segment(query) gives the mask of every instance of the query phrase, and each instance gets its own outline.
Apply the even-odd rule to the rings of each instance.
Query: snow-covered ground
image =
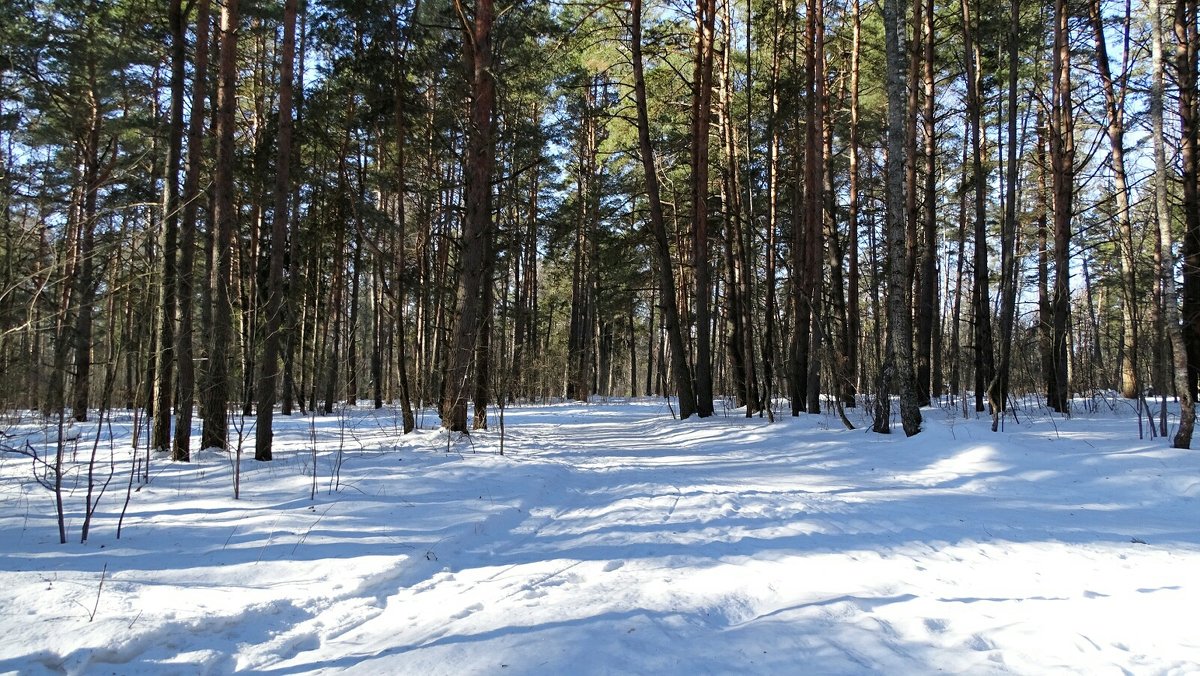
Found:
[[[152,457],[148,485],[133,484],[119,539],[115,537],[130,478],[130,419],[118,415],[96,448],[98,481],[114,473],[95,514],[88,543],[79,545],[87,482],[80,466],[92,454],[95,424],[77,427],[65,500],[69,545],[59,545],[52,494],[34,481],[31,460],[11,454],[0,457],[0,673],[296,673],[335,672],[416,674],[981,673],[1192,673],[1200,671],[1200,452],[1172,450],[1162,438],[1140,440],[1129,405],[1115,402],[1068,420],[1031,407],[999,433],[945,409],[926,409],[925,432],[911,439],[842,429],[833,416],[784,417],[774,424],[729,414],[679,423],[661,400],[508,408],[502,456],[498,430],[454,440],[431,428],[402,437],[395,411],[345,410],[337,416],[282,420],[274,463],[241,462],[241,499],[233,498],[233,466],[227,453],[202,452],[189,465]],[[7,443],[31,432],[29,425],[9,424]]]

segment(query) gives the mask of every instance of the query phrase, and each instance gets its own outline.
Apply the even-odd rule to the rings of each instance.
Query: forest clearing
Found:
[[[1200,673],[1200,640],[1189,619],[1200,605],[1200,458],[1192,448],[1200,369],[1200,0],[621,0],[5,0],[0,18],[0,673],[832,673]]]

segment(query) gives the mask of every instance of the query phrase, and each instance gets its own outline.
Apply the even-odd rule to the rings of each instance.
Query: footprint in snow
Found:
[[[994,643],[980,634],[975,634],[967,641],[966,646],[975,651],[984,652],[994,650],[996,647]]]
[[[542,598],[548,595],[548,592],[538,589],[533,589],[526,592],[523,598],[530,600],[534,600]]]
[[[463,619],[483,609],[483,604],[477,603],[466,608],[451,616],[451,619]]]

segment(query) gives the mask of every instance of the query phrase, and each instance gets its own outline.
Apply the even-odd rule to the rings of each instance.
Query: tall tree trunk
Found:
[[[415,0],[406,30],[400,28],[400,18],[397,13],[393,18],[396,57],[394,62],[395,72],[393,113],[394,117],[395,150],[396,230],[394,252],[396,267],[403,272],[407,270],[407,211],[406,206],[407,184],[407,156],[405,143],[407,132],[404,99],[407,78],[408,50],[412,42],[412,30],[420,0]],[[405,313],[408,298],[406,284],[396,283],[392,303],[395,309],[395,333],[399,387],[403,431],[406,435],[415,429],[415,421],[409,377],[408,349]]]
[[[777,293],[776,288],[777,243],[779,231],[779,180],[780,160],[779,156],[780,62],[780,52],[779,8],[773,12],[774,30],[772,34],[771,63],[769,75],[769,103],[766,136],[768,146],[767,169],[767,226],[765,260],[765,311],[762,349],[763,355],[763,405],[767,412],[768,420],[774,422],[773,399],[775,390],[776,368]]]
[[[283,368],[282,372],[280,402],[282,415],[291,416],[297,401],[303,413],[304,407],[304,398],[296,379],[297,362],[296,355],[297,349],[301,351],[300,368],[303,363],[302,327],[299,315],[303,294],[301,282],[301,268],[302,262],[300,233],[296,232],[290,239],[287,261],[288,274],[284,284],[285,293],[283,315],[284,325],[282,351]],[[295,138],[296,130],[300,130],[299,138],[303,140],[304,96],[304,74],[306,69],[307,19],[307,3],[299,7],[298,26],[298,68],[294,68],[293,140],[292,157],[301,156],[300,148],[302,144]],[[293,222],[299,219],[300,181],[294,181],[293,192],[290,200]]]
[[[293,127],[292,106],[297,0],[284,0],[283,37],[279,66],[278,143],[274,192],[274,211],[272,220],[268,276],[265,304],[265,326],[259,379],[257,383],[256,405],[255,460],[272,461],[272,420],[277,391],[280,349],[283,335],[285,295],[283,274],[289,234],[289,212],[291,149]]]
[[[228,440],[227,408],[231,384],[229,368],[233,312],[230,291],[230,279],[233,236],[237,225],[237,214],[234,207],[233,152],[235,124],[237,61],[237,41],[239,29],[239,0],[226,0],[221,12],[221,32],[217,116],[217,157],[214,181],[213,252],[209,282],[212,308],[210,346],[205,377],[202,444],[204,448],[226,448]]]
[[[1074,190],[1074,165],[1073,110],[1067,0],[1054,0],[1054,45],[1051,74],[1053,79],[1050,125],[1050,156],[1053,199],[1054,281],[1052,304],[1052,339],[1053,367],[1055,371],[1055,390],[1048,393],[1048,402],[1052,409],[1061,413],[1069,413],[1068,366],[1068,350],[1070,287],[1070,244]]]
[[[962,23],[964,39],[964,58],[966,66],[967,114],[971,145],[974,197],[974,268],[972,304],[975,329],[975,391],[976,411],[983,411],[985,390],[994,373],[994,353],[991,325],[991,307],[989,296],[987,235],[986,228],[986,187],[987,177],[982,162],[980,80],[979,67],[979,53],[973,41],[974,28],[971,20],[969,0],[962,0]]]
[[[888,313],[890,352],[888,358],[891,364],[884,366],[882,381],[891,380],[898,392],[902,425],[907,437],[919,433],[922,420],[917,400],[912,361],[912,322],[910,282],[906,275],[908,267],[906,241],[904,179],[905,109],[905,56],[903,11],[899,0],[884,0],[884,9],[886,90],[888,103],[887,126],[886,195],[888,274]],[[879,419],[887,417],[876,414],[876,429],[880,432]]]
[[[345,307],[346,267],[345,254],[346,250],[344,216],[340,211],[332,226],[337,229],[334,237],[333,268],[331,274],[332,294],[328,304],[324,322],[327,327],[332,321],[331,334],[324,348],[316,353],[324,356],[326,376],[323,385],[323,404],[322,411],[326,416],[333,413],[338,391],[337,384],[340,373],[343,326]],[[340,181],[339,203],[347,188],[345,181]],[[316,382],[316,375],[314,371],[314,387]],[[344,157],[340,162],[344,164]]]
[[[1049,179],[1050,174],[1047,153],[1049,143],[1048,130],[1044,130],[1044,112],[1040,107],[1037,114],[1037,165],[1039,169],[1039,208],[1036,220],[1038,256],[1037,260],[1039,365],[1042,373],[1046,393],[1058,391],[1057,381],[1058,373],[1054,366],[1055,360],[1053,345],[1053,305],[1050,290],[1050,264],[1051,258],[1049,221],[1052,210],[1053,197]]]
[[[532,361],[531,357],[537,351],[535,306],[536,302],[538,223],[539,215],[538,199],[540,183],[540,170],[536,165],[531,171],[528,191],[527,212],[525,216],[524,236],[519,239],[518,269],[521,273],[516,282],[517,298],[513,345],[513,356],[510,379],[514,385],[513,390],[528,398],[532,393],[530,387],[532,383],[528,366]],[[531,118],[540,118],[540,106],[535,104]]]
[[[712,281],[709,254],[708,201],[709,187],[709,134],[711,119],[714,61],[715,0],[697,0],[697,21],[692,113],[691,187],[692,191],[692,259],[695,287],[695,331],[696,337],[695,372],[697,412],[700,418],[713,415],[713,392],[712,355],[710,338]]]
[[[1200,370],[1200,183],[1200,147],[1200,124],[1197,95],[1197,65],[1198,37],[1196,25],[1198,0],[1176,0],[1174,15],[1176,77],[1179,93],[1180,142],[1184,223],[1183,262],[1182,332],[1183,354],[1176,353],[1176,362],[1186,359],[1186,383],[1179,393],[1182,409],[1179,428],[1172,443],[1177,448],[1189,448],[1194,423],[1197,392],[1197,375]]]
[[[179,225],[179,188],[184,120],[184,86],[186,59],[185,19],[182,0],[170,0],[168,7],[168,19],[171,31],[171,64],[168,141],[162,208],[161,264],[158,339],[159,346],[154,387],[154,418],[151,437],[151,446],[155,451],[166,452],[171,446],[171,414],[175,353],[174,331],[176,318],[177,264]]]
[[[65,405],[67,363],[70,346],[68,338],[71,324],[71,314],[74,310],[74,286],[76,274],[80,221],[83,187],[81,182],[72,188],[67,218],[66,234],[55,257],[55,267],[61,271],[62,283],[56,295],[52,356],[42,413],[45,418],[62,415]]]
[[[941,395],[941,384],[934,374],[934,323],[938,286],[936,262],[937,243],[936,144],[935,111],[936,92],[935,69],[934,0],[922,0],[926,3],[923,14],[923,55],[922,59],[923,107],[922,113],[924,146],[923,153],[925,164],[922,233],[923,245],[919,252],[916,341],[917,387],[919,405],[925,406],[931,404],[931,395]]]
[[[80,422],[87,421],[91,379],[93,324],[93,308],[96,290],[95,271],[95,233],[101,175],[100,138],[101,112],[96,90],[95,64],[89,64],[89,88],[86,95],[88,103],[88,123],[83,142],[82,175],[83,197],[79,224],[78,251],[76,257],[75,279],[72,288],[75,294],[72,339],[75,377],[72,393],[72,413],[75,420]]]
[[[1161,6],[1158,0],[1148,0],[1148,11],[1151,24],[1151,83],[1149,93],[1149,113],[1151,120],[1154,169],[1152,184],[1154,195],[1156,233],[1154,237],[1154,276],[1155,302],[1152,306],[1152,324],[1156,333],[1153,343],[1154,367],[1154,386],[1161,399],[1159,434],[1165,438],[1168,433],[1167,399],[1173,383],[1178,376],[1180,385],[1186,383],[1186,361],[1179,362],[1180,370],[1175,368],[1176,354],[1183,356],[1174,273],[1176,263],[1173,251],[1173,236],[1170,230],[1169,196],[1164,133],[1164,65]],[[1181,421],[1187,412],[1188,405],[1181,402]]]
[[[697,401],[693,388],[690,368],[687,361],[678,308],[672,261],[663,214],[659,185],[650,134],[641,40],[642,0],[630,0],[630,42],[633,67],[639,147],[649,205],[649,226],[653,240],[654,254],[658,270],[663,324],[670,344],[671,365],[679,398],[680,418],[684,420],[697,413]]]
[[[1111,151],[1111,160],[1116,204],[1123,296],[1122,300],[1124,343],[1120,367],[1122,395],[1128,399],[1140,396],[1137,356],[1139,339],[1136,314],[1137,284],[1128,186],[1124,154],[1124,124],[1128,61],[1129,17],[1125,16],[1124,49],[1120,74],[1121,87],[1115,86],[1109,61],[1108,49],[1100,0],[1090,0],[1088,7],[1093,30],[1096,64],[1105,98],[1106,110],[1106,129]]]
[[[833,356],[830,366],[832,395],[839,398],[840,404],[837,410],[842,411],[847,403],[853,404],[854,399],[851,379],[853,371],[848,358],[850,339],[847,330],[848,323],[844,283],[844,248],[835,216],[837,212],[835,201],[833,135],[832,125],[825,125],[823,132],[823,154],[822,158],[825,208],[824,213],[824,234],[826,239],[830,282],[828,292],[830,311],[826,314],[827,336]],[[822,116],[828,118],[830,114],[830,103],[828,97],[824,101]]]
[[[820,328],[827,319],[823,312],[824,277],[821,264],[824,242],[823,238],[825,222],[824,169],[825,109],[824,0],[809,0],[808,9],[806,52],[807,93],[805,107],[806,121],[803,217],[802,221],[805,232],[803,269],[805,282],[801,297],[803,312],[814,327],[809,333],[809,339],[805,409],[810,414],[820,413],[820,377],[822,340],[823,332]]]
[[[360,220],[356,229],[353,242],[354,252],[351,264],[348,305],[349,313],[346,334],[346,347],[347,357],[345,398],[347,405],[356,406],[359,393],[358,373],[359,313],[362,263],[363,253],[363,228]],[[360,204],[365,204],[365,183],[360,175]],[[356,214],[362,212],[356,208]]]
[[[861,23],[859,0],[852,0],[851,8],[852,34],[850,76],[849,143],[847,241],[848,250],[847,271],[847,332],[849,336],[847,359],[850,370],[851,389],[848,393],[846,406],[854,406],[861,372],[859,349],[861,338],[860,279],[859,264],[859,159],[860,150],[859,127],[859,86]]]
[[[489,271],[487,275],[489,282],[483,287],[483,314],[476,347],[473,398],[473,411],[472,430],[487,430],[487,406],[491,398],[491,344],[495,297],[494,286],[490,281],[493,273]],[[488,256],[489,260],[493,254],[489,250]]]
[[[188,126],[188,159],[182,195],[182,216],[180,224],[179,263],[177,274],[178,325],[175,336],[175,353],[177,361],[176,417],[171,459],[178,461],[190,461],[191,424],[195,384],[193,356],[193,325],[192,312],[194,293],[195,232],[197,225],[197,215],[201,198],[199,183],[204,152],[205,101],[207,97],[208,39],[210,15],[210,0],[198,0],[196,21],[194,71],[197,75],[193,80],[191,110]]]
[[[1017,157],[1018,140],[1017,135],[1018,47],[1020,35],[1020,0],[1011,0],[1008,58],[1007,129],[1007,141],[1005,213],[1001,236],[1001,282],[1000,287],[1001,303],[999,320],[1000,340],[1000,351],[999,362],[988,388],[988,398],[992,411],[992,430],[997,432],[1001,413],[1007,410],[1012,344],[1017,292],[1016,243],[1018,223],[1017,218],[1017,183],[1019,176]]]
[[[721,163],[724,232],[726,319],[728,334],[727,346],[732,383],[738,406],[745,407],[746,416],[750,417],[761,409],[757,371],[755,364],[753,305],[750,279],[752,275],[749,250],[752,246],[750,227],[745,225],[753,219],[752,211],[744,211],[741,197],[742,183],[738,153],[737,131],[733,115],[733,74],[731,60],[731,40],[726,40],[726,47],[721,50],[718,115],[724,159]],[[722,22],[728,31],[732,23],[727,2],[722,9]]]
[[[1155,171],[1153,180],[1155,196],[1157,234],[1163,262],[1160,266],[1160,272],[1164,330],[1169,338],[1172,359],[1171,370],[1176,393],[1180,400],[1180,423],[1172,445],[1178,448],[1190,448],[1195,418],[1195,402],[1187,385],[1188,363],[1183,329],[1180,316],[1175,279],[1176,258],[1173,253],[1173,239],[1169,201],[1169,180],[1164,137],[1164,98],[1165,82],[1162,26],[1163,18],[1159,0],[1149,0],[1149,10],[1151,23],[1152,79],[1150,94],[1150,110]],[[1161,433],[1166,436],[1165,422],[1166,418],[1164,393],[1164,410],[1161,417],[1164,427]]]
[[[571,292],[570,322],[568,330],[568,367],[566,389],[566,398],[585,402],[593,391],[594,369],[591,357],[594,328],[595,287],[593,283],[593,274],[598,262],[593,254],[598,233],[599,201],[597,178],[598,127],[595,113],[597,80],[592,78],[583,91],[582,112],[579,129],[576,187],[578,213],[576,217],[575,240],[572,252],[573,260]]]
[[[481,330],[485,326],[483,300],[489,267],[490,244],[493,234],[491,207],[491,182],[493,167],[492,115],[495,103],[495,86],[491,70],[492,62],[491,39],[494,11],[492,0],[476,0],[473,25],[464,25],[466,61],[470,69],[471,97],[466,170],[466,213],[463,228],[460,277],[458,287],[459,313],[447,355],[446,379],[441,409],[442,426],[452,431],[467,432],[466,410],[471,365]]]
[[[921,221],[919,204],[918,177],[922,148],[918,143],[918,130],[921,118],[920,98],[922,87],[915,79],[907,83],[907,96],[905,158],[905,178],[907,267],[906,276],[910,283],[910,294],[914,301],[918,298],[919,282],[918,274],[919,248],[919,236],[918,225]],[[925,0],[910,0],[912,9],[911,23],[912,29],[912,39],[908,44],[909,64],[908,77],[917,78],[921,76],[922,70],[921,64],[924,54],[923,46],[925,41],[922,35],[924,28],[923,12]],[[928,398],[928,383],[917,383],[918,393],[918,403],[923,406]],[[914,356],[919,355],[919,349],[914,351]],[[919,368],[914,368],[914,377]]]
[[[951,368],[949,377],[952,396],[965,396],[963,377],[963,360],[961,340],[963,287],[965,279],[964,271],[965,263],[965,247],[967,239],[967,198],[965,189],[960,192],[959,199],[958,230],[956,264],[956,278],[951,317],[951,344],[950,348]],[[969,140],[964,136],[962,146],[961,162],[963,185],[968,184],[969,148]]]
[[[733,121],[732,44],[734,37],[731,3],[722,4],[723,22],[726,28],[728,48],[724,50],[724,68],[727,72],[728,108],[732,152],[731,180],[744,209],[738,211],[738,234],[735,253],[740,270],[738,275],[741,317],[743,362],[747,372],[747,397],[746,416],[750,417],[756,413],[761,414],[763,403],[757,361],[755,309],[755,252],[756,214],[754,204],[754,181],[747,179],[736,157],[739,146],[737,128]],[[753,165],[754,141],[754,96],[746,96],[745,152],[746,172]],[[745,54],[752,55],[753,10],[747,2],[745,37]],[[747,58],[745,91],[752,92],[754,87],[754,60]],[[745,199],[740,200],[740,192],[744,187]]]

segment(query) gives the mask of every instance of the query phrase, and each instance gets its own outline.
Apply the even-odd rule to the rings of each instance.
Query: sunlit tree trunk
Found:
[[[824,279],[821,260],[824,249],[824,166],[825,106],[824,7],[823,0],[808,0],[808,11],[806,50],[807,93],[805,107],[806,120],[803,209],[804,216],[801,221],[805,230],[803,256],[804,285],[800,297],[801,314],[806,315],[813,328],[809,333],[807,373],[802,375],[807,381],[804,391],[806,395],[805,410],[811,414],[820,413],[820,383],[823,322],[827,321],[823,311]]]
[[[924,176],[924,207],[920,214],[922,218],[922,243],[918,268],[916,346],[916,377],[918,401],[922,406],[931,404],[931,395],[941,394],[941,384],[934,374],[934,330],[938,288],[936,261],[937,246],[936,141],[935,114],[936,90],[935,69],[934,0],[922,0],[926,3],[923,14],[922,70],[923,98],[922,102]],[[919,215],[913,212],[914,219]]]
[[[1128,68],[1129,16],[1125,16],[1123,42],[1124,48],[1118,87],[1114,82],[1109,61],[1108,46],[1100,0],[1090,0],[1088,8],[1093,31],[1096,64],[1106,103],[1106,129],[1111,152],[1111,165],[1115,194],[1117,231],[1119,242],[1123,298],[1122,311],[1124,348],[1120,366],[1120,386],[1122,395],[1128,399],[1140,396],[1137,356],[1139,340],[1136,311],[1138,296],[1134,245],[1124,147],[1125,138],[1126,72]]]
[[[714,62],[715,0],[698,0],[694,81],[695,94],[692,106],[692,236],[692,260],[695,288],[695,372],[697,413],[701,418],[713,415],[713,391],[712,354],[710,336],[712,290],[708,216],[709,172],[709,133],[711,120]]]
[[[885,57],[886,87],[888,105],[887,124],[887,156],[885,169],[888,273],[888,293],[887,304],[888,320],[889,364],[883,366],[881,382],[890,382],[898,390],[902,425],[907,437],[919,433],[922,420],[917,400],[912,361],[912,326],[911,285],[906,273],[908,268],[905,218],[904,171],[904,155],[905,135],[904,118],[906,107],[905,91],[906,81],[903,11],[899,0],[884,0]],[[876,412],[874,430],[887,432],[886,415],[882,410]],[[878,396],[886,401],[888,386],[883,386]]]
[[[680,419],[686,419],[697,413],[697,403],[692,383],[691,370],[687,362],[677,302],[672,260],[664,221],[660,191],[649,130],[649,123],[642,51],[642,0],[630,0],[629,22],[631,55],[634,74],[635,103],[637,110],[638,142],[649,206],[649,226],[659,278],[662,319],[670,349],[671,368],[679,398]]]
[[[852,0],[851,6],[852,38],[850,58],[850,87],[848,183],[847,266],[847,331],[849,335],[849,343],[847,351],[850,385],[846,405],[854,407],[861,370],[859,351],[862,330],[861,324],[859,253],[859,171],[860,153],[859,122],[861,17],[859,0]]]
[[[217,133],[217,156],[214,180],[213,249],[209,283],[212,307],[210,344],[203,396],[207,400],[202,412],[204,420],[202,448],[226,448],[228,439],[227,408],[231,385],[229,368],[233,316],[230,289],[231,262],[234,233],[237,228],[237,214],[234,207],[234,186],[233,167],[237,73],[237,43],[239,23],[239,0],[226,0],[221,13],[220,57],[216,127]]]
[[[448,350],[441,408],[442,426],[452,431],[467,432],[467,397],[472,383],[470,370],[481,330],[485,327],[483,300],[488,279],[490,245],[493,234],[491,188],[494,149],[492,135],[495,85],[492,73],[492,31],[494,12],[492,0],[476,0],[473,22],[463,25],[466,59],[470,73],[471,95],[466,162],[466,212],[463,227],[460,274],[458,287],[459,311]]]
[[[962,0],[962,22],[966,71],[967,115],[971,145],[972,179],[974,190],[974,270],[972,303],[974,323],[975,389],[976,411],[983,411],[985,390],[994,375],[994,353],[991,324],[991,307],[989,296],[988,256],[986,222],[986,187],[987,177],[984,169],[981,135],[981,117],[979,54],[973,39],[974,28],[970,12],[970,0]]]
[[[164,178],[162,209],[161,260],[157,365],[155,370],[153,422],[150,445],[157,451],[166,452],[171,446],[171,415],[175,358],[175,337],[179,219],[179,188],[184,120],[184,84],[186,61],[185,19],[182,0],[170,0],[168,7],[168,21],[171,32],[171,72],[170,81],[166,172]]]
[[[177,360],[176,417],[171,459],[187,462],[190,458],[191,425],[195,383],[193,356],[193,327],[192,313],[194,288],[195,236],[198,209],[201,198],[199,183],[204,147],[205,101],[207,97],[208,36],[210,0],[198,0],[196,18],[194,72],[201,74],[193,80],[190,118],[188,124],[188,158],[182,196],[182,215],[180,225],[179,260],[177,275],[178,324],[175,335],[175,355]]]
[[[992,430],[997,431],[1001,413],[1007,410],[1010,371],[1017,291],[1016,244],[1018,223],[1017,218],[1017,184],[1019,173],[1017,158],[1017,147],[1019,143],[1017,136],[1018,57],[1020,5],[1020,0],[1012,0],[1010,8],[1010,23],[1008,57],[1007,128],[1007,140],[1005,214],[1001,235],[1001,278],[1000,289],[1001,303],[999,320],[1000,342],[999,361],[992,379],[988,386],[988,397],[992,415]]]
[[[1183,355],[1176,354],[1177,368],[1180,360],[1186,359],[1186,381],[1179,392],[1182,410],[1179,428],[1172,444],[1178,448],[1189,448],[1193,430],[1197,392],[1197,374],[1200,369],[1200,263],[1200,167],[1199,147],[1200,125],[1197,96],[1197,53],[1198,49],[1197,18],[1197,0],[1176,0],[1174,14],[1174,29],[1176,40],[1175,59],[1180,125],[1180,150],[1182,170],[1182,205],[1184,214],[1182,328]]]
[[[261,461],[272,460],[273,411],[276,400],[280,350],[284,325],[284,266],[289,234],[289,212],[291,149],[293,127],[292,106],[297,0],[284,0],[283,33],[279,69],[278,123],[278,145],[275,168],[274,205],[272,220],[268,275],[265,304],[265,323],[262,355],[256,397],[255,459]]]
[[[1053,367],[1055,374],[1054,390],[1047,393],[1048,403],[1054,411],[1069,413],[1068,364],[1068,350],[1070,287],[1070,245],[1074,190],[1074,128],[1067,0],[1054,0],[1054,45],[1051,74],[1053,79],[1049,139],[1053,202],[1054,280],[1051,315]]]

